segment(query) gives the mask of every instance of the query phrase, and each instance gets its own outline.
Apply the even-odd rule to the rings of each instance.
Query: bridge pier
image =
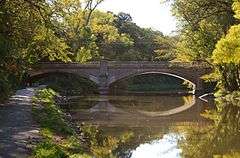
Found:
[[[100,60],[100,65],[99,74],[98,79],[99,77],[99,91],[100,95],[105,95],[109,94],[109,89],[108,82],[109,78],[108,69],[108,62],[104,60],[102,60],[101,62]]]
[[[109,93],[109,87],[101,87],[101,86],[97,89],[99,89],[99,94],[102,95],[108,95]]]
[[[204,88],[204,82],[200,77],[202,76],[199,76],[199,79],[197,79],[196,88],[194,94],[197,95],[203,95],[205,91]]]

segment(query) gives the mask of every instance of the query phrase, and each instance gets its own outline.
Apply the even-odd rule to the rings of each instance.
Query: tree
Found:
[[[216,48],[213,53],[213,54],[212,58],[217,68],[217,72],[220,74],[223,88],[228,91],[233,91],[240,90],[240,24],[231,27],[228,32],[226,36],[225,36],[217,43]],[[235,17],[240,20],[240,2],[236,0],[234,3],[233,8],[236,14]]]
[[[158,38],[157,36],[155,40],[159,45],[159,47],[155,50],[153,51],[156,53],[156,57],[155,58],[162,61],[162,60],[165,61],[171,61],[176,59],[176,48],[178,40],[178,37],[176,36],[170,37],[166,36],[164,37],[158,36]]]
[[[169,37],[165,37],[161,32],[153,30],[149,28],[142,28],[136,25],[136,24],[132,22],[132,18],[129,14],[121,12],[117,15],[114,16],[116,17],[114,22],[120,33],[127,34],[132,39],[133,43],[134,44],[127,47],[120,46],[122,45],[118,43],[118,46],[113,47],[115,58],[119,60],[149,60],[147,61],[156,60],[170,60],[174,58],[173,56],[174,52],[173,50],[174,46],[173,38]],[[172,44],[169,43],[173,42]]]
[[[87,14],[87,16],[85,16],[86,20],[84,21],[86,21],[85,26],[89,26],[88,25],[90,21],[91,16],[92,14],[99,4],[100,4],[105,0],[85,0],[86,5],[85,6],[85,10],[84,14],[88,13]]]
[[[212,55],[213,50],[215,49],[215,45],[220,38],[224,35],[231,26],[237,22],[233,17],[234,12],[231,9],[233,2],[232,0],[210,0],[212,1],[206,0],[174,0],[173,3],[173,13],[177,18],[179,22],[180,30],[180,37],[179,41],[177,45],[177,56],[179,60],[190,61],[194,61],[198,60],[209,61]]]
[[[85,62],[91,60],[99,60],[101,56],[105,56],[107,58],[109,51],[108,46],[113,43],[117,43],[122,42],[123,44],[131,41],[127,38],[129,37],[124,34],[120,34],[117,28],[113,25],[114,17],[111,13],[107,13],[96,10],[96,6],[102,1],[97,1],[95,5],[91,2],[87,1],[87,4],[82,4],[80,0],[71,1],[67,1],[59,0],[54,3],[53,8],[55,16],[54,23],[56,27],[59,35],[61,35],[69,46],[69,51],[73,55],[71,56],[72,60],[80,62]],[[91,15],[91,20],[89,19],[89,15]],[[87,15],[85,14],[90,13]]]
[[[49,58],[49,60],[59,60],[68,61],[69,59],[66,54],[67,47],[63,40],[55,34],[54,30],[51,27],[51,12],[49,4],[45,1],[27,0],[5,0],[0,2],[0,45],[1,49],[0,56],[0,79],[5,84],[0,84],[1,90],[2,88],[4,93],[8,89],[16,88],[24,77],[26,72],[31,66],[31,65],[44,58]],[[58,46],[54,45],[57,44]]]

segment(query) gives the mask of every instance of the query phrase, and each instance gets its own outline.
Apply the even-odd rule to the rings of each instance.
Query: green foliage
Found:
[[[239,74],[240,64],[240,34],[240,25],[233,25],[229,30],[226,36],[222,37],[223,38],[217,42],[216,48],[213,53],[212,59],[214,64],[216,65],[217,71],[219,75],[221,78],[221,84],[222,88],[228,91],[233,91],[240,90],[240,78]],[[235,18],[236,17],[239,18],[240,5],[240,1],[235,1],[233,5],[233,8],[236,14]]]
[[[35,120],[40,123],[41,128],[42,142],[38,144],[36,148],[34,149],[33,156],[37,158],[56,158],[77,157],[84,157],[88,158],[87,154],[82,154],[81,142],[79,140],[74,129],[69,126],[69,122],[66,119],[62,111],[56,104],[54,100],[58,93],[50,89],[41,89],[43,90],[38,90],[34,99],[35,104],[33,108],[33,112]]]
[[[233,25],[229,30],[226,36],[224,37],[217,43],[216,48],[214,51],[213,56],[214,63],[218,65],[225,64],[234,64],[239,65],[240,63],[240,51],[239,53],[240,45],[240,34],[239,36],[240,30],[240,25]],[[233,8],[236,14],[235,15],[236,18],[240,19],[239,15],[240,13],[240,3],[239,1],[235,1],[233,5]]]
[[[68,1],[58,0],[53,5],[54,14],[58,15],[54,17],[54,25],[58,26],[57,31],[64,37],[65,41],[70,47],[69,51],[72,53],[72,57],[71,57],[73,61],[84,62],[91,60],[99,60],[101,56],[103,56],[107,54],[106,46],[113,43],[122,42],[123,44],[127,44],[131,42],[129,38],[124,34],[120,34],[117,28],[113,25],[114,17],[112,14],[90,9],[84,10],[81,1],[77,0],[72,1]],[[91,20],[89,20],[89,14],[91,14]]]
[[[34,100],[36,101],[45,103],[49,105],[54,104],[55,104],[54,97],[57,96],[57,93],[51,89],[41,89],[43,90],[38,90],[36,95],[35,96]]]
[[[60,138],[56,134],[51,132],[47,129],[42,129],[41,133],[43,138],[42,142],[38,144],[34,150],[33,155],[34,158],[76,158],[89,158],[91,157],[87,154],[84,154],[82,151],[81,144],[77,137],[76,136],[72,136],[68,138],[62,137],[61,136],[61,140],[55,140]]]
[[[68,158],[92,158],[92,157],[86,154],[75,154],[73,155],[72,155]]]
[[[49,141],[45,141],[45,142],[38,144],[38,145],[34,151],[34,157],[37,158],[67,158],[68,156],[64,153],[60,147],[55,144],[54,144]]]
[[[108,57],[108,58],[118,60],[146,60],[150,61],[155,60],[171,60],[175,58],[175,50],[174,52],[175,44],[177,39],[174,37],[170,37],[164,36],[161,32],[150,29],[141,28],[134,23],[132,22],[132,18],[129,14],[123,13],[119,13],[116,17],[114,22],[120,33],[128,35],[132,42],[132,44],[130,45],[124,45],[120,42],[113,45],[107,46],[109,47],[109,51],[107,52],[112,52],[113,55]]]
[[[67,49],[69,48],[62,38],[57,37],[54,33],[54,31],[48,28],[44,27],[40,26],[42,27],[36,28],[36,32],[34,38],[33,36],[32,42],[31,42],[26,50],[26,52],[30,52],[30,56],[29,59],[30,61],[34,61],[36,62],[42,58],[46,58],[51,61],[60,60],[58,61],[70,62],[71,60],[69,59]]]
[[[237,23],[233,17],[233,12],[231,9],[233,1],[231,0],[220,0],[216,1],[202,0],[177,0],[173,2],[173,10],[172,8],[174,14],[177,18],[179,22],[180,30],[180,37],[179,41],[177,45],[177,56],[179,60],[188,61],[196,61],[198,60],[209,61],[212,55],[213,50],[215,49],[215,45],[220,38],[224,35],[232,24]]]
[[[37,91],[35,99],[36,104],[33,108],[33,111],[35,119],[39,122],[42,128],[46,128],[50,130],[51,132],[64,134],[69,135],[69,134],[73,134],[74,131],[71,128],[66,121],[65,118],[64,114],[59,107],[57,107],[55,102],[54,99],[56,96],[56,92],[50,89],[45,89]]]
[[[217,43],[215,51],[213,52],[213,56],[214,64],[229,64],[233,63],[237,65],[240,64],[240,29],[240,25],[236,25],[231,27],[227,35],[223,38]]]
[[[40,60],[44,59],[51,60],[58,60],[69,61],[66,52],[67,47],[59,36],[57,36],[51,26],[51,12],[50,7],[48,2],[44,1],[30,0],[32,1],[22,0],[3,0],[0,5],[0,61],[0,65],[1,81],[3,75],[8,82],[6,82],[4,87],[10,87],[8,88],[3,88],[2,93],[6,94],[10,91],[18,87],[24,77],[26,72],[31,66],[33,64]]]
[[[154,49],[155,55],[155,59],[163,61],[170,61],[175,59],[176,57],[176,47],[178,39],[177,37],[169,37],[167,36],[163,37],[159,36],[155,38],[155,44],[156,42],[159,46],[159,48],[155,50]]]
[[[11,88],[6,76],[5,77],[4,73],[0,72],[0,90],[1,94],[0,98],[0,102],[6,99],[8,96],[10,92]]]

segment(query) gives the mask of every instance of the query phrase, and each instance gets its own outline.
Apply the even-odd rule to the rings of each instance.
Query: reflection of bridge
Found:
[[[129,78],[135,76],[144,74],[157,73],[164,74],[176,77],[187,81],[191,83],[194,87],[194,91],[199,92],[204,91],[203,84],[201,77],[205,74],[209,73],[213,70],[210,67],[198,64],[181,63],[159,62],[137,62],[133,61],[125,62],[114,62],[103,61],[99,62],[89,63],[84,64],[74,63],[66,63],[68,64],[60,63],[42,63],[36,68],[30,72],[30,77],[33,77],[39,75],[56,72],[77,74],[90,80],[94,82],[99,86],[99,90],[101,94],[107,94],[111,84],[122,79]]]
[[[184,101],[184,104],[181,106],[168,110],[164,111],[160,111],[156,112],[156,111],[152,112],[140,110],[136,110],[135,114],[136,113],[141,116],[150,117],[158,117],[169,116],[177,114],[187,110],[194,106],[196,104],[196,100],[195,96],[192,96],[192,99],[189,101]],[[107,113],[107,112],[120,114],[131,115],[130,113],[114,106],[110,103],[108,98],[100,98],[98,104],[97,104],[88,111],[91,113],[95,113],[102,112]]]
[[[148,99],[144,99],[134,106],[132,106],[134,101],[132,100],[129,102],[120,102],[124,100],[123,98],[119,99],[106,96],[101,96],[98,101],[95,105],[90,105],[88,109],[80,108],[74,104],[72,108],[71,105],[73,102],[70,101],[70,107],[69,109],[73,119],[80,122],[84,122],[90,124],[99,125],[105,127],[140,127],[148,128],[157,127],[165,128],[166,125],[172,125],[176,123],[194,123],[192,122],[204,123],[205,119],[200,115],[209,105],[196,98],[195,96],[188,97],[179,105],[176,101],[176,106],[169,109],[165,109],[166,107],[171,106],[171,102],[164,104],[165,108],[160,110],[153,107],[150,111],[148,108],[148,105],[152,106],[158,106],[154,100],[146,105],[144,105]],[[96,98],[94,98],[83,100],[79,98],[80,102],[87,101],[97,101]],[[145,108],[143,110],[141,107],[142,104]],[[138,97],[134,99],[139,99]],[[126,103],[126,106],[123,105]]]

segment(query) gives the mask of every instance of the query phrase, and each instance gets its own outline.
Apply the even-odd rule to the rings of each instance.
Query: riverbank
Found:
[[[30,156],[32,152],[32,150],[36,144],[40,139],[39,130],[40,130],[38,126],[34,120],[32,114],[32,97],[34,94],[35,88],[26,88],[28,89],[18,90],[14,96],[10,97],[9,101],[4,104],[0,105],[0,158],[22,158]]]
[[[51,89],[42,89],[37,91],[35,96],[33,100],[34,100],[33,109],[34,118],[40,126],[40,133],[43,139],[40,143],[38,143],[32,154],[32,157],[39,158],[55,158],[78,157],[91,158],[86,153],[87,148],[84,141],[84,135],[82,131],[80,131],[80,127],[77,127],[71,120],[71,116],[70,116],[63,112],[63,110],[58,106],[56,102],[59,98],[56,92]]]

